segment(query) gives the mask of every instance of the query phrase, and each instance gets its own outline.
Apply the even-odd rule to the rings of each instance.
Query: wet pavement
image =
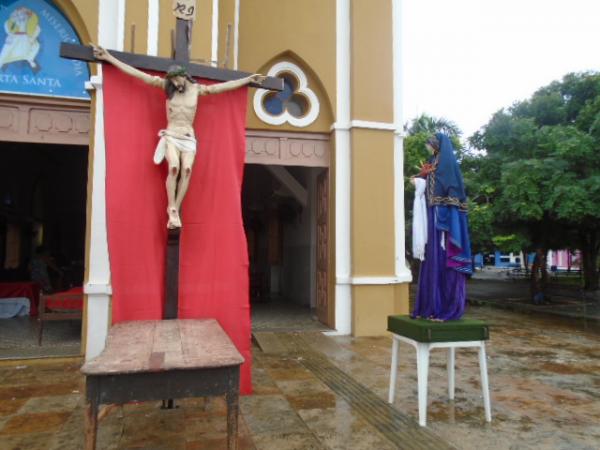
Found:
[[[367,338],[333,337],[317,332],[295,333],[272,333],[276,351],[254,347],[254,395],[241,398],[240,449],[378,449],[411,448],[514,449],[600,449],[600,350],[598,335],[585,332],[561,318],[543,318],[485,307],[471,307],[468,315],[487,320],[491,327],[488,355],[493,421],[488,425],[484,420],[476,352],[466,349],[457,350],[456,400],[448,402],[444,350],[433,351],[430,370],[428,427],[424,430],[417,426],[416,365],[414,348],[401,345],[397,395],[392,409],[387,404],[391,341],[389,337]],[[77,372],[81,361],[71,360],[0,362],[0,449],[81,449],[83,441],[83,377]],[[221,398],[207,400],[193,399],[180,402],[176,410],[161,410],[156,403],[130,404],[115,409],[100,423],[98,449],[225,449],[225,406]]]
[[[577,322],[590,331],[600,332],[600,292],[587,292],[574,285],[566,285],[555,282],[550,282],[546,289],[547,299],[543,304],[535,304],[531,301],[529,280],[511,280],[505,277],[504,273],[487,271],[483,273],[478,272],[468,283],[467,294],[468,301],[472,304],[510,310],[527,314],[557,316]]]

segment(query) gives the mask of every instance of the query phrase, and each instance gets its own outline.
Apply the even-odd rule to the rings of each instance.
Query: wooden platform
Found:
[[[152,372],[178,369],[227,367],[242,364],[244,359],[215,319],[198,320],[135,321],[117,324],[110,329],[106,347],[100,355],[84,365],[81,370],[86,375],[122,373]]]
[[[86,376],[86,450],[95,449],[98,418],[99,404],[120,404],[132,401],[145,401],[221,395],[226,395],[227,407],[228,449],[237,449],[237,424],[239,409],[239,367],[245,361],[215,319],[199,320],[136,321],[117,324],[110,329],[106,347],[100,355],[84,365],[81,370]]]

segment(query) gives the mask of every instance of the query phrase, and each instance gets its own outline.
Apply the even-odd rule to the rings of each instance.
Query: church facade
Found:
[[[412,278],[405,262],[405,232],[404,228],[400,16],[401,0],[302,0],[196,0],[196,18],[193,25],[190,54],[193,62],[282,77],[285,91],[277,93],[259,89],[249,90],[247,112],[245,185],[242,199],[250,259],[250,294],[257,303],[267,297],[284,297],[300,305],[313,307],[319,320],[335,332],[359,336],[385,334],[387,314],[408,313],[408,285]],[[11,92],[4,89],[6,74],[0,72],[0,141],[73,143],[89,145],[85,242],[85,271],[84,348],[88,359],[100,353],[111,321],[111,277],[106,233],[105,160],[102,77],[101,69],[91,64],[89,81],[84,84],[90,98],[73,98],[44,91]],[[166,57],[172,57],[175,19],[172,13],[173,0],[16,0],[4,8],[42,10],[45,4],[61,13],[84,45],[91,41],[109,49]],[[24,125],[43,104],[53,126],[32,130]],[[36,70],[35,46],[22,50],[23,70]],[[4,127],[7,108],[21,115],[15,123]],[[61,132],[60,117],[69,116],[72,127]],[[82,124],[82,118],[89,117],[89,128]],[[10,59],[15,49],[4,51]],[[33,72],[29,84],[37,81]]]

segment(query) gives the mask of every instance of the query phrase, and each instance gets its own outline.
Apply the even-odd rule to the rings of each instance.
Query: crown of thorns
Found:
[[[182,66],[176,66],[170,68],[166,75],[167,78],[171,78],[179,76],[184,76],[182,77],[188,76],[188,74],[186,68]]]

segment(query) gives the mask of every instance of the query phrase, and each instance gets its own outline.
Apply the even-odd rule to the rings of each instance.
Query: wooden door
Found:
[[[328,170],[326,169],[317,177],[317,196],[316,231],[317,241],[316,245],[317,263],[316,302],[317,316],[320,322],[329,325],[329,308],[330,308],[328,296],[328,265],[329,261],[328,254],[328,202],[329,198],[328,179]]]

